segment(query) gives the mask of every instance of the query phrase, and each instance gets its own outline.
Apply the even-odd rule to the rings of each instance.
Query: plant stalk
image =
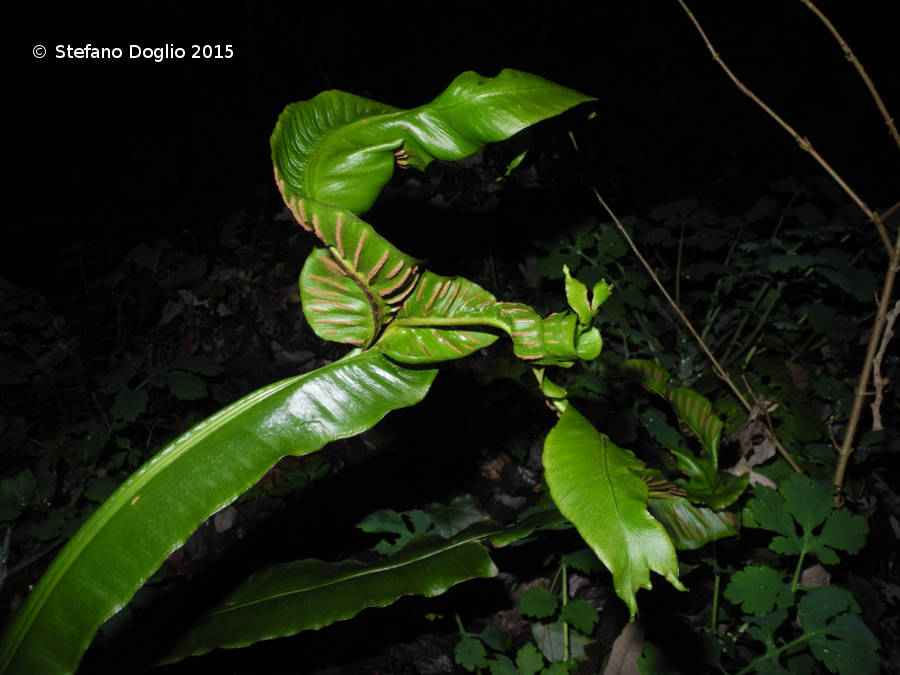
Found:
[[[875,357],[883,331],[897,273],[900,266],[900,229],[898,229],[891,259],[886,272],[877,311],[870,336],[861,372],[856,387],[849,418],[839,453],[838,461],[833,480],[834,486],[842,487],[850,457],[854,449],[853,444],[872,372]]]

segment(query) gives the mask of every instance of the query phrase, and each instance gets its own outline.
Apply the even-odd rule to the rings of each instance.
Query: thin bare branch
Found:
[[[885,325],[880,346],[873,361],[873,370],[872,379],[874,391],[874,398],[871,406],[873,422],[872,431],[884,430],[881,415],[881,409],[884,388],[888,381],[881,375],[881,366],[888,344],[894,335],[893,326],[900,312],[900,300],[898,300],[891,311],[887,313]]]
[[[808,152],[841,187],[875,225],[889,258],[893,256],[893,248],[886,229],[881,219],[844,180],[815,149],[809,139],[802,136],[753,92],[737,77],[720,57],[699,22],[683,0],[677,0],[689,18],[704,41],[714,60],[740,90],[760,107],[794,138],[802,150]]]
[[[801,0],[820,20],[832,34],[839,44],[846,58],[855,68],[866,85],[884,119],[890,133],[900,150],[900,135],[892,117],[889,113],[874,84],[859,60],[853,52],[850,47],[830,21],[811,0]]]
[[[896,275],[900,266],[900,229],[898,231],[890,263],[886,272],[876,316],[873,325],[861,373],[857,382],[850,414],[842,443],[833,481],[836,486],[842,486],[849,459],[854,449],[853,445],[868,385],[870,379],[879,342],[883,333]]]

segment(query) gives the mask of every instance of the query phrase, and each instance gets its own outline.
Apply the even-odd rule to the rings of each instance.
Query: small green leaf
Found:
[[[205,382],[199,377],[193,373],[178,371],[173,371],[166,374],[166,383],[171,393],[180,400],[189,401],[201,399],[207,397],[207,388]]]
[[[544,660],[537,648],[533,643],[529,642],[519,649],[517,653],[516,662],[520,675],[533,675],[541,670],[544,665]]]
[[[571,601],[563,606],[561,613],[561,619],[574,627],[578,630],[586,635],[590,635],[599,619],[596,609],[589,603],[583,600]]]
[[[372,513],[365,517],[357,526],[365,532],[374,533],[386,533],[399,535],[392,543],[383,538],[372,549],[383,555],[392,555],[400,551],[415,537],[425,535],[428,531],[431,524],[431,516],[424,511],[417,509],[401,513],[388,509],[384,509]]]
[[[861,548],[869,527],[865,519],[842,510],[836,510],[831,497],[831,486],[823,482],[816,483],[802,474],[793,474],[780,483],[780,493],[761,486],[756,488],[756,496],[747,504],[760,527],[779,533],[770,544],[771,550],[787,555],[815,554],[824,564],[836,564],[839,559],[834,549],[855,553]],[[797,532],[795,520],[799,523],[802,533]],[[818,529],[825,520],[825,525]]]
[[[488,661],[488,665],[491,675],[519,675],[519,671],[516,667],[515,663],[507,656],[503,654],[499,654]]]
[[[120,483],[109,476],[101,476],[92,482],[85,491],[85,497],[90,500],[98,503],[102,502],[113,493]]]
[[[470,494],[456,496],[448,505],[434,503],[424,506],[424,511],[430,516],[433,526],[441,536],[448,538],[463,530],[470,525],[487,518],[487,516],[476,499]]]
[[[41,541],[48,541],[54,539],[59,536],[67,521],[65,516],[66,512],[64,509],[57,509],[50,513],[46,519],[34,530],[34,536]]]
[[[509,176],[521,163],[524,159],[527,153],[527,150],[524,150],[515,157],[508,163],[507,167],[503,176],[497,178],[498,182]]]
[[[756,617],[748,617],[748,622],[747,633],[765,645],[768,652],[777,648],[776,632],[787,618],[789,612],[784,608],[779,608],[772,612]],[[777,670],[780,666],[776,659],[770,659],[771,667],[777,669],[773,672],[782,672]]]
[[[602,564],[593,551],[588,548],[583,548],[564,555],[560,556],[563,563],[580,571],[586,574],[602,570]]]
[[[597,311],[592,309],[591,304],[587,296],[587,287],[579,280],[571,276],[568,266],[564,264],[563,269],[565,284],[565,291],[568,304],[578,317],[579,322],[583,325],[588,325]]]
[[[546,618],[552,616],[557,610],[559,601],[557,596],[543,586],[535,586],[526,590],[522,595],[519,607],[519,612],[524,615],[536,618]]]
[[[487,646],[499,652],[506,652],[511,646],[511,641],[508,635],[493,624],[489,624],[485,628],[478,636]]]
[[[114,419],[126,422],[133,422],[141,415],[146,412],[148,400],[148,396],[146,392],[142,391],[135,391],[127,389],[121,389],[117,395],[111,410]]]
[[[486,651],[482,642],[478,639],[470,637],[463,637],[456,645],[454,649],[454,657],[456,662],[465,669],[471,672],[478,668],[482,668],[488,666]]]
[[[765,566],[748,566],[734,574],[724,592],[725,597],[733,603],[741,606],[743,611],[758,616],[767,614],[777,607],[782,608],[789,607],[793,602],[793,595],[789,585],[784,581],[780,572]]]
[[[593,327],[577,336],[576,341],[576,351],[578,358],[588,361],[596,359],[602,350],[603,341],[599,329]]]
[[[852,595],[846,590],[832,586],[823,586],[811,590],[801,598],[798,604],[798,620],[807,635],[813,655],[825,664],[829,671],[843,675],[863,675],[879,673],[878,640],[858,616],[859,608]]]

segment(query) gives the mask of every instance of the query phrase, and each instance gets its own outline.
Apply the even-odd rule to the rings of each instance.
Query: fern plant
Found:
[[[396,167],[423,169],[433,160],[456,161],[540,121],[588,101],[590,97],[526,73],[506,69],[493,79],[465,72],[432,102],[408,111],[339,91],[328,91],[285,108],[270,139],[276,184],[297,223],[319,241],[299,274],[304,316],[317,337],[349,346],[348,354],[327,366],[266,386],[221,410],[168,445],[124,482],[97,510],[57,556],[5,632],[0,647],[0,673],[73,673],[101,623],[119,610],[177,547],[208,517],[240,496],[283,456],[312,454],[330,441],[355,435],[373,426],[390,411],[418,403],[427,394],[442,362],[471,355],[506,334],[512,341],[514,354],[534,369],[540,389],[559,416],[545,443],[544,469],[553,503],[509,526],[482,520],[450,534],[424,532],[376,562],[303,560],[262,569],[203,618],[163,658],[169,661],[221,647],[237,647],[346,620],[366,607],[387,605],[406,594],[437,595],[461,580],[498,574],[488,550],[569,520],[613,575],[615,590],[635,616],[637,589],[650,587],[651,570],[681,589],[674,545],[667,529],[647,511],[651,499],[669,498],[659,474],[602,434],[568,401],[566,390],[552,381],[545,369],[597,358],[603,342],[593,320],[611,289],[601,279],[590,289],[564,271],[567,309],[543,318],[528,305],[501,301],[468,279],[435,275],[421,261],[397,249],[358,216],[372,205]],[[693,496],[702,501],[721,496],[714,465],[704,465],[706,483],[693,479]],[[696,507],[684,501],[681,514],[696,515]],[[682,464],[689,474],[694,468],[685,457]],[[730,533],[720,528],[708,538]]]

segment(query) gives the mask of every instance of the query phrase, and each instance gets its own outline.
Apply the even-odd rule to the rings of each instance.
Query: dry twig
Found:
[[[734,74],[721,58],[713,46],[699,22],[683,0],[677,0],[703,39],[714,60],[723,70],[738,88],[743,93],[749,97],[792,136],[802,150],[808,152],[839,185],[875,225],[889,258],[893,253],[893,248],[886,229],[879,214],[875,213],[815,149],[809,139],[801,136],[798,132],[764,102],[739,79]]]
[[[881,344],[873,361],[873,368],[872,379],[874,390],[874,397],[871,407],[873,420],[872,425],[872,431],[884,430],[881,415],[881,407],[883,399],[883,391],[885,386],[889,381],[881,375],[881,365],[889,342],[894,335],[893,326],[900,312],[900,300],[898,300],[891,311],[887,313],[884,329],[881,339]]]

